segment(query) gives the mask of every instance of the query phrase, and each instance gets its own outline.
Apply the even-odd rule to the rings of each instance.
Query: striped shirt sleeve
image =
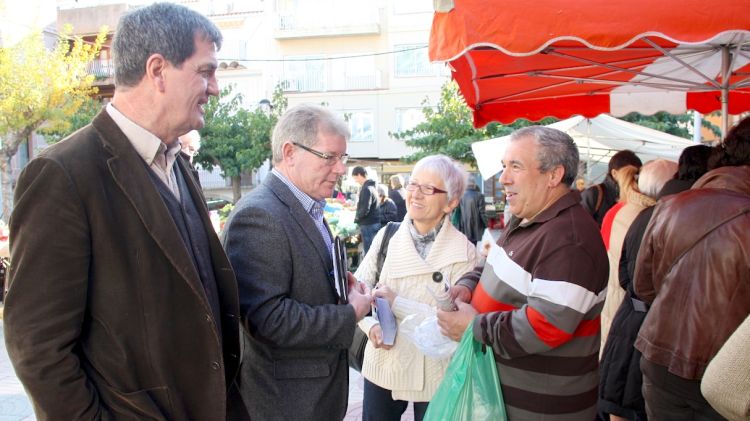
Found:
[[[507,309],[491,312],[476,318],[474,327],[475,337],[484,343],[492,345],[496,353],[506,358],[516,358],[522,356],[547,352],[569,342],[577,336],[599,336],[599,315],[606,294],[606,290],[594,291],[584,286],[591,283],[586,279],[593,271],[586,262],[592,261],[583,250],[572,247],[561,250],[547,257],[544,262],[539,262],[532,273],[511,259],[501,247],[492,247],[481,280],[481,289],[493,300]]]

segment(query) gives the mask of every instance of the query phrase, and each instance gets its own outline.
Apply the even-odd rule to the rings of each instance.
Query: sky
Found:
[[[3,45],[6,46],[14,44],[22,38],[32,32],[38,32],[46,27],[50,25],[55,25],[56,17],[56,4],[55,0],[26,0],[22,1],[12,0],[0,0],[0,31],[0,35]]]

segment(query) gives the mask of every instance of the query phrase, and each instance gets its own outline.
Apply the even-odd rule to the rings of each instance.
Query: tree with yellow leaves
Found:
[[[7,221],[12,203],[12,170],[10,163],[22,143],[27,141],[36,130],[42,127],[53,128],[68,124],[69,117],[76,112],[89,96],[96,93],[96,88],[92,86],[95,77],[87,73],[87,64],[96,58],[106,37],[106,28],[102,28],[94,43],[89,43],[79,38],[70,38],[71,27],[63,29],[55,49],[46,49],[41,33],[32,34],[14,45],[0,49],[0,171],[3,205],[1,218]]]

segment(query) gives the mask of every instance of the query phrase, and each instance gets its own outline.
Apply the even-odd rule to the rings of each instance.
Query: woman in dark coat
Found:
[[[400,175],[394,175],[389,178],[390,189],[388,196],[396,204],[397,212],[395,222],[402,222],[407,212],[405,202],[406,192],[403,186],[403,177]]]
[[[387,192],[384,186],[378,185],[376,189],[379,197],[379,203],[380,221],[382,226],[384,226],[389,222],[400,222],[397,218],[397,207],[393,200],[388,197]]]

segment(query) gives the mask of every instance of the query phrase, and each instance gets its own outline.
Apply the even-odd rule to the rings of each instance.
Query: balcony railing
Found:
[[[366,32],[370,32],[372,27],[378,28],[380,21],[377,8],[371,7],[364,11],[359,11],[359,13],[347,15],[327,15],[315,14],[309,15],[301,13],[280,13],[278,16],[278,29],[283,31],[306,30],[327,30],[336,33],[346,34],[351,31],[357,32],[362,31],[367,28]]]
[[[280,39],[287,38],[333,36],[364,34],[380,34],[380,9],[369,0],[299,0],[293,8],[286,4],[278,8],[277,21],[275,29],[275,36]]]
[[[114,68],[113,64],[111,60],[96,60],[88,63],[86,70],[90,74],[94,75],[97,80],[105,79],[114,77]]]
[[[288,76],[282,83],[282,89],[288,92],[311,92],[344,91],[381,89],[380,74],[378,70],[373,70],[373,73],[368,75],[335,75],[331,72],[310,72],[301,76]]]

